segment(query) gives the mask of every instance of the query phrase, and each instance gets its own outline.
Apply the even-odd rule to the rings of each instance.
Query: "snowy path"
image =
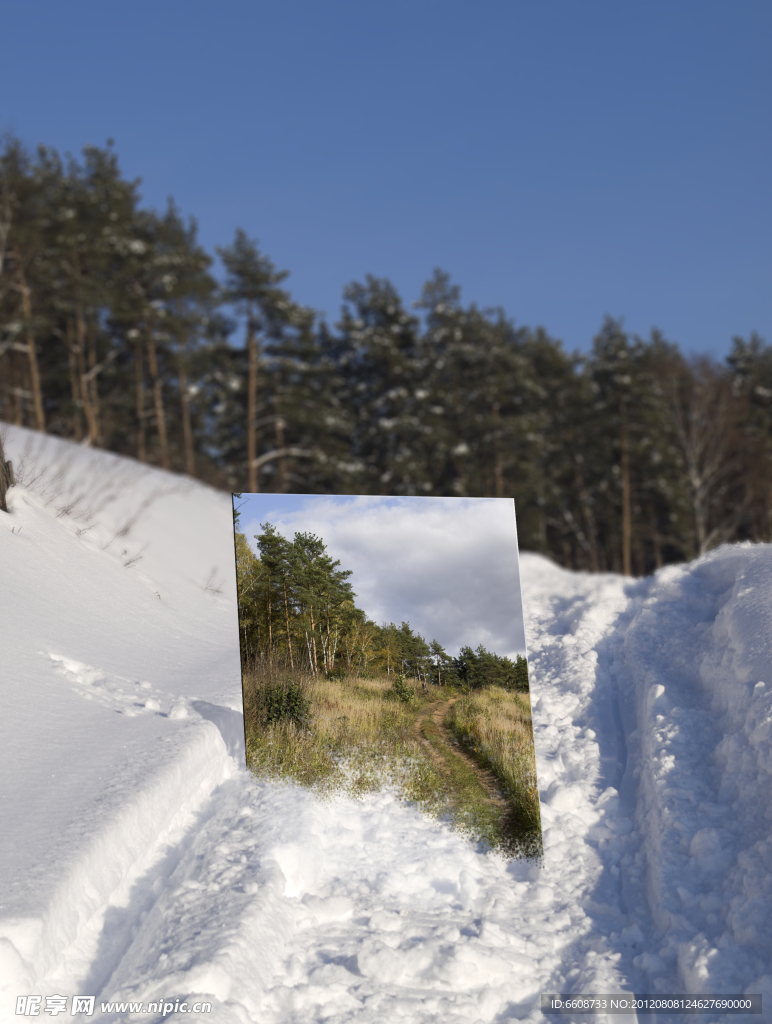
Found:
[[[228,497],[109,456],[50,440],[47,450],[53,469],[63,464],[109,501],[92,522],[65,511],[41,484],[12,491],[13,515],[0,521],[4,584],[0,612],[15,639],[7,654],[0,756],[3,760],[0,870],[6,883],[0,907],[0,1020],[12,1020],[16,994],[78,993],[143,1001],[189,996],[213,1000],[212,1022],[493,1022],[543,1019],[537,1003],[541,991],[762,991],[772,1000],[772,547],[730,547],[643,581],[569,573],[532,554],[521,559],[545,848],[544,864],[503,863],[386,795],[319,803],[299,789],[257,785],[244,770],[232,585],[206,583],[227,576],[231,527]],[[101,1019],[154,1022],[153,1014],[108,1014]],[[15,461],[26,434],[17,431],[7,448]]]
[[[544,814],[550,824],[544,868],[517,862],[510,865],[478,853],[472,846],[385,795],[359,803],[345,800],[322,806],[300,791],[254,786],[246,776],[227,782],[218,793],[217,808],[177,866],[101,995],[128,1000],[148,1000],[164,989],[213,994],[223,1020],[299,1021],[316,1020],[489,1020],[528,1017],[541,990],[618,990],[626,988],[614,947],[596,928],[605,908],[595,899],[581,905],[602,881],[603,861],[586,839],[592,825],[619,820],[617,802],[604,783],[600,747],[590,742],[579,773],[562,743],[567,764],[553,765],[554,782]],[[596,642],[617,618],[614,605],[601,617],[577,610],[587,599],[578,595],[573,608],[579,643]],[[546,629],[540,634],[544,649],[533,667],[545,690],[551,671],[566,672],[564,653],[577,645],[555,645]],[[580,801],[568,786],[589,770],[599,781]],[[605,580],[621,609],[627,605],[620,580]],[[560,728],[571,704],[576,718],[577,701],[569,699],[558,706]],[[565,627],[566,601],[561,600],[555,628]],[[556,727],[543,724],[545,738]],[[584,658],[594,674],[594,658]]]
[[[640,859],[632,832],[633,805],[620,792],[627,765],[627,749],[619,713],[614,669],[630,614],[630,591],[637,585],[618,576],[594,576],[568,573],[535,556],[522,555],[521,566],[532,691],[532,703],[545,851],[544,875],[557,884],[564,907],[586,914],[577,937],[567,934],[563,957],[565,983],[554,983],[550,991],[587,992],[631,991],[639,980],[633,962],[637,950],[643,909],[624,899],[620,861],[631,865]]]
[[[616,991],[626,988],[618,951],[596,926],[606,912],[596,890],[603,887],[604,861],[587,837],[593,827],[627,829],[615,796],[605,784],[601,747],[591,741],[577,753],[573,723],[555,758],[541,756],[540,771],[548,779],[544,820],[549,823],[545,866],[505,862],[483,855],[462,838],[427,820],[386,794],[359,802],[341,800],[322,805],[300,790],[255,786],[244,774],[224,785],[218,793],[218,806],[175,869],[102,994],[126,1000],[148,1000],[162,991],[213,993],[221,1020],[301,1021],[474,1020],[523,1019],[533,1015],[534,1002],[543,990]],[[596,661],[590,652],[626,606],[623,582],[611,577],[601,583],[614,598],[598,616],[581,585],[571,603],[562,598],[551,612],[543,603],[534,617],[534,676],[542,684],[538,699],[554,712],[542,722],[540,751],[580,713],[590,714]],[[574,694],[565,697],[565,671],[583,644],[582,673],[574,669]],[[563,629],[575,618],[576,643],[556,645],[550,628]],[[619,883],[612,875],[613,922],[624,932],[616,906]],[[589,773],[596,785],[569,788]],[[552,684],[561,686],[562,698],[552,701]],[[538,572],[550,568],[537,559]]]

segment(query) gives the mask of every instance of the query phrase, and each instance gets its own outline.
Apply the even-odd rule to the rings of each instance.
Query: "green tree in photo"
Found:
[[[453,663],[453,659],[449,656],[440,643],[434,638],[429,645],[432,661],[432,672],[436,674],[436,682],[438,686],[447,685],[455,675]]]
[[[517,667],[509,658],[497,655],[486,650],[482,644],[475,649],[468,646],[462,647],[457,658],[453,662],[455,671],[461,684],[474,690],[486,686],[499,686],[505,689],[513,689],[517,683]]]
[[[259,609],[262,578],[262,568],[259,561],[254,554],[245,535],[237,531],[235,535],[236,568],[239,621],[239,631],[242,666],[246,666],[256,661],[260,651],[262,638],[261,634]]]
[[[517,690],[524,692],[529,692],[529,680],[527,659],[521,655],[517,655],[515,664],[514,681],[514,685]]]

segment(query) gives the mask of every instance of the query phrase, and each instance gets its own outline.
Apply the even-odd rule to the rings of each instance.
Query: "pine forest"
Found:
[[[199,244],[196,224],[171,202],[162,214],[142,206],[138,182],[124,179],[113,146],[85,148],[79,159],[42,147],[32,154],[10,137],[0,153],[0,419],[113,451],[197,478],[228,491],[514,497],[521,544],[570,568],[643,574],[730,541],[772,541],[772,348],[757,335],[734,338],[726,361],[687,357],[656,328],[645,338],[627,333],[623,321],[605,317],[586,354],[568,352],[544,327],[519,326],[504,310],[465,305],[448,273],[436,269],[415,301],[406,302],[388,280],[369,276],[344,288],[340,317],[334,325],[291,297],[286,276],[242,229],[212,254]],[[323,646],[332,640],[315,626],[317,666],[346,655]],[[347,583],[341,578],[334,599],[343,601]],[[278,596],[273,629],[281,629]]]

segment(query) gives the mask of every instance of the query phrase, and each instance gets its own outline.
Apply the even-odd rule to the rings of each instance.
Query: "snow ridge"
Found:
[[[772,844],[769,833],[772,810],[772,705],[770,601],[772,594],[772,548],[746,545],[722,548],[687,566],[669,567],[658,574],[625,636],[625,654],[636,710],[639,788],[637,823],[646,850],[648,899],[655,926],[649,951],[638,959],[654,991],[772,992],[770,902],[772,891]]]

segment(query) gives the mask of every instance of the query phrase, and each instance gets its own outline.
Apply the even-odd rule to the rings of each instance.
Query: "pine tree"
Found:
[[[733,394],[744,399],[747,410],[738,425],[744,447],[754,452],[755,456],[749,468],[751,478],[756,484],[756,513],[748,531],[752,540],[772,541],[772,347],[755,331],[747,340],[737,336],[733,337],[732,350],[726,361],[733,376]]]
[[[522,668],[519,674],[517,666],[509,658],[491,653],[481,644],[474,650],[468,645],[461,648],[458,657],[454,659],[454,669],[463,686],[475,689],[487,686],[499,686],[506,689],[514,688],[522,678]]]
[[[46,247],[46,196],[49,180],[33,166],[28,155],[17,139],[9,139],[0,163],[0,299],[5,312],[5,336],[1,350],[5,364],[3,406],[17,424],[29,422],[39,430],[45,430],[46,420],[39,365],[37,334],[40,329],[41,311],[35,299],[36,272]]]
[[[635,375],[635,354],[627,334],[623,330],[621,322],[607,316],[598,335],[594,338],[592,353],[590,359],[591,377],[597,393],[596,408],[603,411],[607,429],[612,424],[615,430],[618,459],[616,466],[621,494],[621,570],[626,575],[632,575],[632,494],[630,452],[630,421]]]
[[[524,692],[529,692],[529,680],[527,659],[521,655],[517,655],[515,664],[514,681],[514,685],[517,690]]]
[[[295,613],[296,593],[293,584],[297,569],[292,545],[283,538],[270,523],[261,524],[263,533],[257,536],[260,559],[267,575],[269,627],[269,636],[273,636],[273,610],[276,608],[278,622],[282,619],[286,640],[286,651],[291,669],[295,667],[295,652],[293,652],[291,618],[294,624]]]
[[[278,441],[283,442],[283,417],[275,409],[275,395],[261,378],[263,370],[262,348],[268,338],[277,339],[296,310],[288,293],[277,286],[288,276],[288,271],[277,271],[271,260],[260,252],[256,241],[250,240],[240,228],[232,245],[217,249],[228,274],[223,298],[234,305],[246,322],[247,381],[246,386],[246,461],[248,488],[252,493],[258,492],[260,468],[288,455],[285,443],[258,455],[258,433],[261,426],[272,425]]]
[[[431,655],[434,660],[434,668],[436,669],[437,685],[440,686],[447,684],[449,674],[453,666],[453,660],[447,653],[441,644],[434,638],[429,645]]]
[[[337,402],[348,412],[351,434],[351,451],[363,471],[359,487],[367,493],[427,494],[431,489],[431,472],[423,456],[422,444],[423,434],[422,412],[428,392],[421,385],[423,367],[419,359],[418,340],[419,325],[416,318],[406,313],[397,291],[389,281],[368,276],[365,284],[353,283],[344,290],[344,306],[332,355],[339,368]]]
[[[179,402],[179,416],[171,416],[172,430],[169,442],[174,454],[174,462],[191,476],[195,474],[196,446],[194,435],[201,431],[201,417],[194,404],[197,389],[191,386],[189,378],[191,360],[205,335],[217,290],[216,282],[209,271],[212,261],[197,242],[197,223],[191,218],[186,225],[174,203],[170,201],[164,217],[157,223],[155,269],[158,280],[155,290],[154,308],[160,323],[156,334],[163,347],[164,377],[170,387],[176,379],[176,389]]]

